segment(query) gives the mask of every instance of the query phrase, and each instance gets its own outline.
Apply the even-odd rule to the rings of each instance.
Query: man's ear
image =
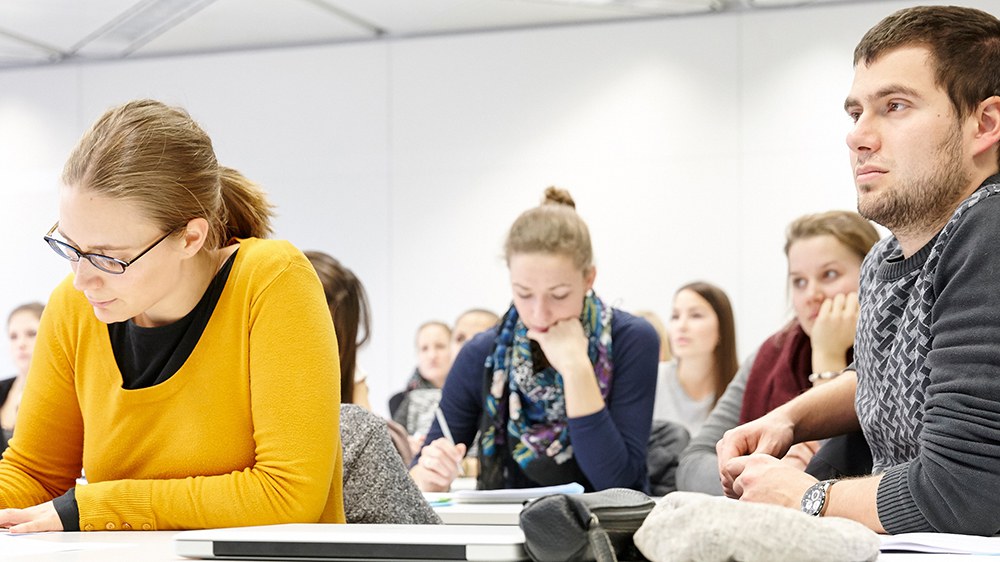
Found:
[[[977,130],[974,138],[973,151],[975,157],[992,149],[1000,151],[997,147],[1000,140],[1000,96],[992,96],[979,103],[976,110]],[[993,160],[996,161],[996,155]]]
[[[588,290],[592,289],[596,276],[596,266],[590,266],[588,270],[585,271],[584,275],[586,287],[587,291]]]

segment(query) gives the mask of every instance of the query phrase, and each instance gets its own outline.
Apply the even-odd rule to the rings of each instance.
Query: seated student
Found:
[[[393,420],[403,426],[410,436],[411,451],[417,452],[422,446],[426,435],[434,418],[434,412],[438,405],[441,395],[441,388],[444,384],[451,364],[450,346],[451,330],[444,322],[430,321],[419,326],[416,337],[417,366],[410,378],[404,391],[399,396],[398,406],[390,409]]]
[[[693,282],[682,287],[675,293],[671,317],[667,329],[673,360],[660,364],[653,419],[680,423],[693,435],[697,432],[737,370],[735,325],[729,298],[721,289],[705,282]]]
[[[371,411],[368,401],[368,387],[365,377],[359,378],[359,370],[356,363],[357,350],[367,342],[370,336],[370,311],[366,292],[363,285],[354,273],[330,255],[317,251],[307,251],[303,253],[316,271],[324,290],[326,300],[334,325],[338,347],[341,374],[340,389],[341,403],[355,403]]]
[[[446,491],[456,476],[458,463],[481,428],[479,488],[525,487],[578,482],[589,490],[623,487],[647,490],[646,446],[650,431],[658,353],[657,334],[647,322],[603,303],[591,289],[596,275],[588,228],[576,212],[572,198],[564,190],[548,188],[542,205],[524,212],[511,227],[504,247],[514,301],[498,327],[475,336],[460,352],[443,391],[441,406],[455,442],[448,441],[436,421],[410,473],[423,491]]]
[[[0,381],[0,430],[0,455],[6,449],[14,431],[14,426],[34,348],[40,319],[44,308],[43,304],[36,302],[19,305],[9,314],[7,324],[11,357],[18,372],[14,376]]]
[[[493,312],[485,309],[473,308],[462,313],[457,319],[451,331],[451,340],[450,351],[452,363],[457,356],[459,352],[466,342],[474,336],[493,327],[499,322],[500,318]]]
[[[370,334],[370,310],[365,288],[355,274],[338,260],[323,252],[306,250],[305,255],[315,269],[323,288],[329,310],[333,321],[337,340],[341,373],[340,388],[341,404],[354,403],[370,411],[368,400],[368,387],[365,379],[359,379],[356,360],[357,350],[368,341]],[[391,438],[405,465],[410,463],[413,455],[405,428],[390,420],[383,420]],[[351,509],[356,506],[345,506],[349,522],[359,522],[351,520]]]
[[[0,464],[0,509],[0,524],[14,532],[61,530],[149,530],[239,526],[299,522],[344,522],[338,405],[339,369],[333,325],[315,272],[301,252],[285,241],[259,239],[270,232],[271,207],[260,189],[234,170],[219,166],[209,138],[184,110],[141,99],[108,110],[78,142],[63,170],[57,221],[44,238],[59,257],[69,260],[72,273],[53,291],[39,329],[36,348],[20,408],[16,433]],[[89,484],[73,487],[84,467]]]
[[[716,445],[726,431],[740,424],[760,417],[817,384],[821,384],[840,373],[850,363],[858,310],[857,292],[860,267],[865,255],[878,239],[878,233],[869,222],[856,213],[847,211],[832,211],[802,216],[791,223],[787,230],[785,252],[788,262],[788,281],[795,317],[791,323],[770,337],[746,360],[702,427],[682,455],[677,474],[678,489],[721,495],[723,490],[719,480]],[[803,470],[809,464],[818,443],[798,446],[783,461]],[[862,441],[859,445],[863,466],[867,451]],[[857,472],[844,467],[840,471]]]
[[[728,432],[719,446],[719,468],[728,496],[802,509],[811,515],[845,517],[862,523],[878,533],[939,532],[993,535],[1000,531],[1000,433],[1000,293],[997,289],[1000,185],[1000,19],[984,11],[958,6],[920,6],[902,9],[883,19],[865,34],[854,51],[854,79],[843,107],[853,124],[847,136],[860,213],[893,233],[875,246],[862,265],[855,361],[851,369],[830,383],[802,395],[760,419]],[[820,482],[806,474],[789,470],[774,458],[797,441],[820,438],[861,427],[869,440],[874,464],[869,477]]]

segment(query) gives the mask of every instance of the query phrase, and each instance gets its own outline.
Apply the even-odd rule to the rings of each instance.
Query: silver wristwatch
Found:
[[[809,487],[804,494],[801,500],[801,510],[805,513],[812,516],[820,516],[826,503],[828,491],[831,486],[836,480],[831,479],[818,482]]]

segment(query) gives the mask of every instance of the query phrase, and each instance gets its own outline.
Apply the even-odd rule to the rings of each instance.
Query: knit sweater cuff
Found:
[[[919,509],[911,495],[908,478],[910,462],[906,462],[886,470],[878,486],[876,503],[879,520],[886,531],[890,534],[896,534],[914,532],[932,532],[937,531],[928,522]]]

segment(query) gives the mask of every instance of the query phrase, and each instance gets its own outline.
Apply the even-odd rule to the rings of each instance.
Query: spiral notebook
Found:
[[[286,560],[346,561],[367,560],[430,560],[509,561],[527,560],[523,545],[525,536],[519,527],[508,525],[384,525],[352,524],[285,524],[280,525],[189,531],[179,532],[174,538],[175,552],[180,556],[198,559]]]

